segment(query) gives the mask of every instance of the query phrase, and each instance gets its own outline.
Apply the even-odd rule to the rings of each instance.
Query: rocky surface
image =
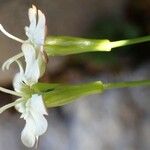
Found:
[[[149,99],[150,89],[149,87],[141,87],[139,88],[133,88],[119,89],[107,91],[102,94],[99,94],[81,98],[77,101],[71,104],[67,105],[63,107],[53,109],[49,109],[49,115],[47,118],[49,121],[49,127],[47,133],[40,138],[39,145],[39,150],[84,150],[82,149],[91,150],[133,150],[150,150],[150,103]],[[11,112],[7,112],[1,115],[0,124],[0,149],[9,150],[11,146],[11,150],[27,149],[21,144],[20,137],[20,133],[24,125],[23,121],[19,119],[19,115]],[[123,80],[131,79],[131,75],[134,75],[138,78],[145,78],[149,76],[149,64],[145,65],[142,65],[139,69],[134,72],[129,72],[123,75],[120,75],[120,79]],[[104,81],[106,77],[101,74],[98,79],[103,78]]]

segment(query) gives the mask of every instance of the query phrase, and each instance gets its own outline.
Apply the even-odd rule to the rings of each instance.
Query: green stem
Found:
[[[136,44],[150,41],[150,36],[146,36],[137,38],[131,39],[129,39],[117,41],[111,42],[111,48],[121,47],[124,46]]]
[[[124,82],[112,83],[104,84],[104,89],[107,90],[117,88],[124,88],[129,87],[144,86],[150,86],[150,80],[141,80],[139,81],[132,81]]]

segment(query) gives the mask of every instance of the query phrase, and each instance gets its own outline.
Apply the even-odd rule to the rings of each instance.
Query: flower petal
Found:
[[[36,8],[33,4],[32,6],[33,7],[29,9],[28,14],[30,23],[29,27],[25,27],[26,35],[27,35],[29,39],[34,40],[32,39],[33,37],[35,32],[36,24],[37,9]]]
[[[28,14],[30,22],[30,28],[32,25],[34,29],[36,25],[36,23],[37,9],[35,5],[32,5],[32,8],[29,8]]]
[[[35,61],[36,57],[36,52],[34,48],[31,44],[27,43],[23,43],[25,44],[22,44],[22,50],[25,58],[26,64],[27,62],[27,66],[28,68],[30,64],[31,65],[34,59]]]
[[[43,96],[39,96],[36,94],[32,96],[30,100],[30,116],[31,114],[30,119],[31,117],[34,122],[35,126],[35,135],[37,136],[41,135],[46,132],[48,125],[47,121],[43,115],[43,114],[47,115],[46,109],[43,102],[42,97]]]
[[[28,147],[33,147],[35,144],[35,142],[38,137],[39,136],[46,132],[48,125],[48,123],[43,114],[47,114],[46,109],[43,102],[42,97],[43,96],[35,94],[28,100],[24,102],[26,103],[21,103],[17,105],[16,106],[18,111],[21,112],[22,112],[22,117],[26,120],[26,124],[25,127],[22,132],[21,139],[24,145],[26,145]]]
[[[34,35],[34,41],[36,44],[40,46],[44,44],[45,36],[45,23],[46,21],[45,16],[39,9],[38,11],[38,20]]]
[[[45,107],[43,100],[41,95],[34,94],[31,98],[31,100],[30,107],[33,109],[35,109],[33,110],[41,114],[48,115],[48,114]]]
[[[29,85],[31,85],[37,82],[40,76],[40,70],[37,59],[36,58],[36,52],[34,48],[31,44],[25,43],[22,46],[22,51],[23,51],[26,63],[25,78],[25,82]]]
[[[29,14],[28,12],[30,23],[29,27],[25,27],[26,34],[30,41],[33,43],[38,47],[44,44],[45,34],[45,21],[46,23],[45,15],[39,10],[37,11],[37,9],[33,4],[32,8],[29,9]],[[38,11],[38,22],[37,19],[37,13]]]
[[[23,88],[24,83],[22,82],[24,77],[24,71],[22,65],[19,61],[16,61],[19,67],[20,71],[20,72],[16,74],[13,80],[13,86],[15,90],[15,91],[20,92],[21,92],[22,86]]]
[[[32,111],[31,110],[31,114],[33,118],[32,118],[34,122],[35,126],[33,127],[35,127],[34,131],[36,136],[39,136],[45,133],[47,129],[48,125],[47,121],[43,115],[39,113]]]
[[[21,113],[25,113],[26,110],[25,105],[26,101],[22,101],[24,102],[18,103],[19,104],[15,105],[15,109],[19,112]]]
[[[40,77],[40,72],[37,60],[35,60],[31,66],[30,65],[30,69],[28,66],[28,71],[26,68],[25,77],[25,81],[27,85],[32,85],[38,82],[38,80]]]
[[[32,128],[32,124],[33,126],[32,121],[28,120],[27,119],[26,124],[21,134],[21,139],[24,145],[28,147],[33,147],[35,143],[36,140],[33,129]]]

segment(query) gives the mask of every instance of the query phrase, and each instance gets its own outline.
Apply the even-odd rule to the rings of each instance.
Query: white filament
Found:
[[[14,36],[6,31],[2,25],[0,23],[0,29],[2,33],[8,37],[21,43],[24,43],[25,41],[19,38]]]
[[[3,107],[0,108],[0,114],[4,112],[6,110],[10,108],[15,106],[17,104],[24,101],[23,99],[18,99],[20,100],[17,100],[13,102],[3,106]]]
[[[22,52],[10,58],[6,61],[4,62],[2,66],[2,70],[6,70],[4,69],[8,70],[11,64],[16,61],[20,58],[23,57],[23,53]]]

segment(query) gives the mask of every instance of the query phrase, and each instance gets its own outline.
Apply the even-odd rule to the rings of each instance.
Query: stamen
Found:
[[[2,66],[2,70],[6,70],[4,69],[8,70],[11,64],[16,61],[20,58],[23,57],[23,53],[22,52],[10,58],[6,61],[4,62]]]
[[[0,86],[0,91],[1,91],[8,94],[13,95],[20,97],[22,97],[22,95],[17,92],[11,90],[1,87]]]
[[[2,25],[0,23],[0,28],[1,32],[10,38],[17,41],[21,43],[24,43],[25,41],[14,36],[6,31]]]
[[[6,110],[10,108],[15,106],[17,104],[24,101],[22,98],[20,99],[15,101],[4,106],[0,108],[0,114],[4,112]]]
[[[24,74],[24,70],[22,64],[19,60],[16,60],[17,65],[18,63],[20,73],[23,74]]]

